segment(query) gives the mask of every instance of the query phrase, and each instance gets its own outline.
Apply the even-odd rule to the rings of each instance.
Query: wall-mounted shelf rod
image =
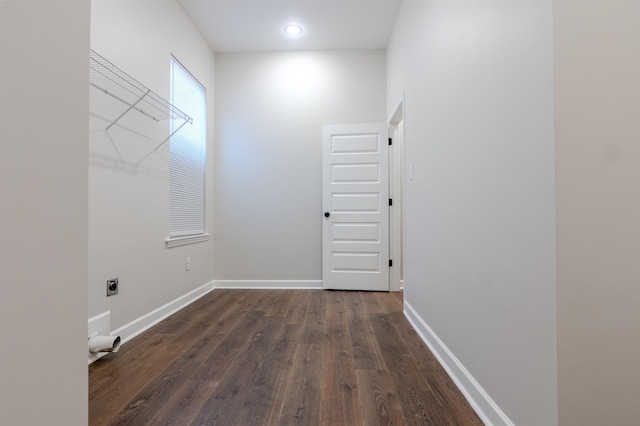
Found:
[[[92,82],[88,83],[93,87],[97,89],[107,95],[119,101],[125,105],[130,106],[131,104],[113,93],[103,88]],[[151,115],[146,111],[143,110],[139,108],[133,108],[133,109],[155,121],[161,121],[156,117]]]
[[[193,119],[159,95],[91,49],[90,54],[90,77],[89,81],[91,98],[90,107],[90,126],[92,130],[105,133],[116,151],[118,161],[130,160],[131,152],[145,150],[142,161],[160,148],[188,123],[193,123]],[[117,148],[116,141],[122,145]],[[135,145],[130,143],[136,141]]]

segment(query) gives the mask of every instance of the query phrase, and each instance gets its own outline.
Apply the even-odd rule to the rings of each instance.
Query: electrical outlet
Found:
[[[186,271],[190,271],[191,267],[191,262],[190,257],[187,257],[185,263],[185,267]]]
[[[119,281],[118,277],[113,279],[107,280],[107,297],[118,294],[119,286]]]

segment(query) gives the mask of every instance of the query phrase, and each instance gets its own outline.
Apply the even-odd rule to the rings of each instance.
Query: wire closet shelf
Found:
[[[177,132],[184,126],[193,122],[192,118],[93,50],[90,50],[90,115],[91,119],[90,127],[92,132],[103,132],[108,137],[122,161],[122,157],[111,136],[116,133],[127,134],[129,138],[133,135],[137,138],[155,142],[152,150],[148,152],[138,163],[142,161],[165,144]]]

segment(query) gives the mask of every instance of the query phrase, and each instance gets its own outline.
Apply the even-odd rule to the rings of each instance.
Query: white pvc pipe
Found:
[[[121,341],[120,336],[109,336],[95,335],[90,337],[88,342],[89,348],[90,353],[108,352],[117,352],[119,349]]]

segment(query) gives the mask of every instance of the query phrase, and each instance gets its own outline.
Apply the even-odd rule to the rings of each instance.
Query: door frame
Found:
[[[390,291],[401,291],[404,287],[404,255],[405,251],[404,188],[404,165],[405,161],[404,154],[404,94],[389,121],[390,129],[390,136],[393,141],[389,151],[389,197],[393,199],[393,205],[390,209],[389,215],[389,242],[390,246],[389,253],[390,257],[393,261],[393,265],[390,269],[389,286]]]

